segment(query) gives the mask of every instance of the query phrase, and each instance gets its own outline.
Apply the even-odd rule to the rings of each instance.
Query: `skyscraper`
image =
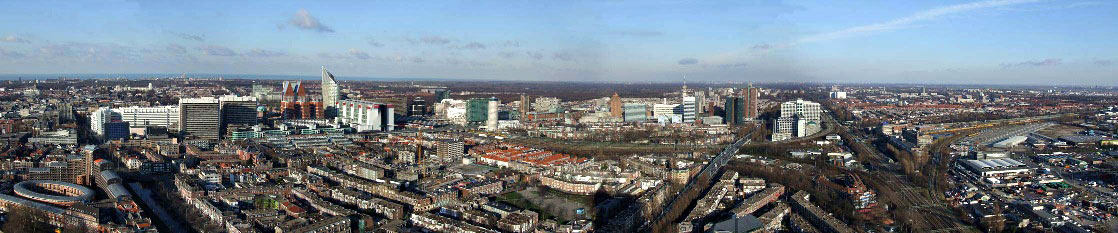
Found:
[[[619,95],[615,92],[611,97],[609,102],[610,114],[611,117],[620,118],[624,117],[623,116],[623,108],[621,99]]]
[[[426,102],[423,98],[419,97],[415,97],[408,106],[407,113],[408,116],[422,116],[426,114],[426,109],[427,107]]]
[[[683,115],[682,119],[684,123],[693,123],[696,118],[696,97],[692,96],[685,96],[682,101]]]
[[[322,69],[322,81],[321,85],[322,91],[322,100],[324,108],[325,118],[331,118],[337,115],[337,104],[340,99],[340,95],[337,83],[334,76],[323,66]]]
[[[121,120],[121,115],[111,109],[107,108],[101,108],[91,113],[90,121],[91,131],[95,133],[99,137],[105,136],[105,124],[108,123]]]
[[[755,119],[759,117],[758,109],[760,94],[759,88],[755,88],[750,83],[749,86],[743,90],[742,94],[744,98],[744,119]]]
[[[474,98],[467,101],[466,106],[466,119],[467,123],[474,124],[481,124],[487,121],[488,117],[488,103],[490,99],[486,98]]]
[[[521,117],[526,116],[529,111],[531,104],[530,98],[527,94],[523,94],[520,96],[520,100],[519,113]]]
[[[220,136],[221,117],[222,113],[219,99],[211,97],[204,97],[202,98],[184,98],[179,101],[180,114],[179,123],[179,129],[186,137],[194,137],[202,139],[218,140]]]
[[[487,115],[486,124],[487,130],[492,131],[497,131],[498,125],[498,110],[499,100],[495,97],[488,100],[487,107]]]
[[[726,124],[734,126],[739,126],[744,123],[746,119],[745,108],[746,108],[745,104],[744,97],[738,96],[732,96],[726,98],[724,109],[725,114],[723,119]]]

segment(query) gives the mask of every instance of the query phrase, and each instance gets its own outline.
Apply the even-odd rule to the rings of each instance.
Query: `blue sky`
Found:
[[[194,73],[315,75],[324,64],[340,77],[354,77],[651,82],[689,81],[732,82],[969,83],[1025,84],[1118,84],[1118,2],[1082,0],[1071,1],[1013,0],[959,1],[433,1],[0,1],[0,74],[132,73]]]

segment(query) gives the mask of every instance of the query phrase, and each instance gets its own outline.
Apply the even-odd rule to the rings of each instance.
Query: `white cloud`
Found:
[[[317,31],[318,32],[334,32],[333,29],[323,24],[316,18],[309,14],[309,12],[305,9],[301,9],[296,12],[294,16],[289,20],[289,24],[301,29]]]

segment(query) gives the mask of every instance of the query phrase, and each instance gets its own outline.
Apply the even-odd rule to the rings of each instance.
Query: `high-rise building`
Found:
[[[220,132],[222,115],[221,106],[219,99],[211,97],[203,97],[201,98],[184,98],[179,100],[179,110],[180,114],[179,123],[179,129],[186,137],[194,137],[204,139],[216,140],[220,139]]]
[[[498,125],[498,121],[499,117],[498,114],[498,110],[499,100],[495,97],[491,97],[487,104],[487,112],[486,127],[488,131],[497,131]]]
[[[436,153],[439,158],[456,158],[463,157],[465,151],[464,148],[464,144],[462,141],[450,140],[446,140],[442,141],[439,141],[436,149]]]
[[[774,124],[774,129],[772,139],[774,141],[780,141],[798,137],[804,137],[819,132],[822,128],[821,118],[822,114],[821,108],[819,103],[797,99],[799,100],[782,103],[780,107],[781,111],[780,116]]]
[[[624,117],[623,116],[623,108],[621,99],[619,95],[615,92],[611,97],[609,102],[610,114],[611,117],[620,118]]]
[[[745,109],[746,109],[744,97],[738,96],[732,96],[725,99],[724,112],[725,114],[723,119],[726,124],[734,126],[739,126],[745,123],[746,119]]]
[[[450,90],[440,89],[435,91],[434,92],[435,98],[434,102],[437,103],[442,102],[442,100],[446,99],[450,99]]]
[[[230,128],[255,126],[259,123],[257,110],[258,102],[256,97],[248,96],[237,96],[227,95],[219,98],[222,109],[222,128],[228,132]]]
[[[534,112],[547,113],[554,113],[560,111],[560,104],[561,100],[557,98],[553,97],[538,97],[532,107]]]
[[[285,81],[283,84],[283,93],[281,99],[282,116],[286,119],[319,119],[325,117],[325,111],[323,103],[319,96],[309,96],[307,91],[302,85],[300,81]]]
[[[488,110],[489,98],[474,98],[467,101],[466,108],[466,122],[472,124],[481,124],[488,120]]]
[[[107,123],[121,120],[121,115],[109,108],[101,108],[91,113],[90,120],[91,131],[99,137],[105,136],[104,125]]]
[[[744,98],[744,118],[749,120],[755,119],[759,117],[758,109],[760,94],[759,88],[753,87],[751,83],[747,88],[744,89],[742,94]]]
[[[671,115],[676,114],[682,115],[682,109],[681,105],[677,104],[653,104],[653,116],[655,117]]]
[[[682,102],[683,113],[682,114],[684,123],[693,123],[696,118],[696,97],[692,96],[684,96]]]
[[[523,94],[520,96],[519,115],[522,117],[526,115],[530,111],[531,103],[530,98],[527,94]]]
[[[338,106],[339,114],[337,122],[348,125],[354,128],[358,131],[390,131],[394,130],[395,122],[393,105],[374,102],[370,101],[347,99],[338,102]]]
[[[644,122],[648,121],[648,113],[646,104],[640,104],[630,103],[628,104],[624,104],[623,109],[623,114],[624,122]]]
[[[420,97],[416,97],[408,104],[407,115],[410,116],[421,116],[426,115],[427,107],[426,101]]]
[[[323,66],[321,71],[322,79],[321,83],[322,93],[322,104],[324,108],[325,118],[331,118],[337,115],[337,104],[340,99],[339,87],[334,76]]]

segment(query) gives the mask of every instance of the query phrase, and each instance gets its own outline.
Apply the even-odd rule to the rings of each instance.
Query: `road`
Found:
[[[163,223],[172,233],[190,233],[188,226],[183,224],[168,213],[167,214],[166,210],[151,197],[152,193],[149,189],[143,188],[138,182],[129,183],[129,185],[132,189],[141,200],[155,215],[158,219],[158,221]]]
[[[719,153],[711,158],[710,162],[705,165],[698,173],[689,180],[682,190],[691,190],[694,188],[701,188],[705,189],[705,187],[694,187],[699,179],[699,177],[712,177],[730,161],[739,148],[749,142],[750,137],[746,136],[739,139],[734,143],[726,147]],[[674,204],[679,201],[679,197],[683,192],[677,192],[664,206],[662,210],[658,213],[656,218],[652,218],[656,220],[665,218],[667,213],[670,213]],[[647,221],[641,228],[645,229],[640,232],[645,232],[651,221]],[[685,200],[689,202],[694,200]]]

